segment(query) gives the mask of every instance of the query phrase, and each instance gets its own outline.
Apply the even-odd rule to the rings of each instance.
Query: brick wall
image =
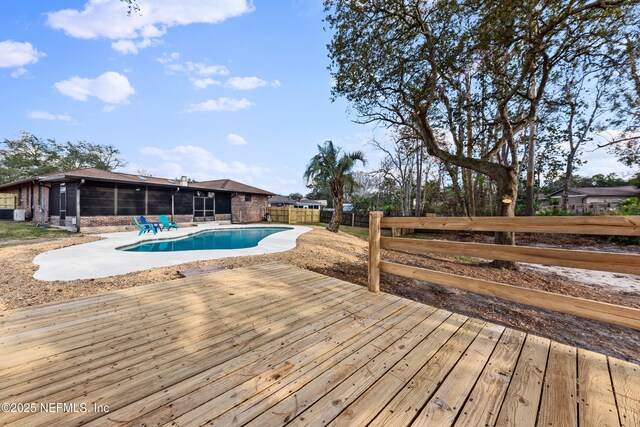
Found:
[[[80,223],[80,227],[93,227],[116,226],[129,226],[127,225],[135,226],[132,216],[81,216]],[[193,219],[192,215],[175,215],[174,220],[179,223],[191,223]],[[146,215],[145,218],[150,222],[158,222],[158,215]]]
[[[43,212],[40,212],[39,207],[39,185],[34,185],[32,194],[31,184],[27,183],[8,189],[1,190],[4,193],[15,194],[17,197],[17,209],[24,209],[26,220],[31,221],[45,223],[49,221],[48,215],[49,207],[49,187],[43,187],[43,199],[42,204]]]
[[[239,194],[231,198],[231,210],[232,212],[231,217],[233,223],[245,223],[258,222],[262,221],[268,205],[268,196],[264,195],[259,195],[253,194],[250,201],[245,201],[245,194]]]
[[[66,216],[63,224],[60,223],[60,217],[58,216],[50,216],[49,219],[48,224],[55,226],[75,227],[76,225],[74,221],[76,217],[74,216]]]
[[[36,186],[34,189],[34,208],[32,221],[42,223],[50,223],[49,214],[49,188],[44,186],[42,188],[43,192],[42,207],[42,211],[40,211],[39,200],[39,195],[40,187]]]

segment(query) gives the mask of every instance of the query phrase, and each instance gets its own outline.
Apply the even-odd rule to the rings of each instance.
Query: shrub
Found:
[[[536,216],[571,216],[572,214],[568,211],[560,209],[554,207],[553,209],[547,209],[540,211],[536,213]]]
[[[640,215],[640,199],[636,198],[630,198],[621,201],[618,206],[618,210],[621,215]]]

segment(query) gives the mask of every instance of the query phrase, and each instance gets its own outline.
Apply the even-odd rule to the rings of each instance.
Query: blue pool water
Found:
[[[254,228],[243,228],[205,231],[177,239],[149,241],[120,249],[124,251],[141,252],[161,252],[226,249],[239,249],[253,247],[257,246],[260,241],[271,234],[293,229],[290,227],[258,227]]]

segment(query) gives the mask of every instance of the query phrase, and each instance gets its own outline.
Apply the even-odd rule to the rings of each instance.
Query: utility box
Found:
[[[26,214],[24,209],[15,209],[13,213],[13,217],[14,221],[25,221]]]

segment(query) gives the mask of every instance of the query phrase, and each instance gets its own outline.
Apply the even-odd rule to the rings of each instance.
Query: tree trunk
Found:
[[[466,150],[466,154],[469,158],[473,157],[473,150],[474,146],[473,135],[473,113],[471,103],[471,79],[469,74],[467,71],[465,75],[466,101],[467,99],[466,118],[467,129],[466,142],[467,143]],[[473,170],[469,168],[464,168],[464,179],[466,183],[466,191],[468,203],[468,207],[467,210],[468,216],[476,216],[476,210],[475,189],[473,177]]]
[[[451,179],[454,196],[456,202],[456,206],[452,206],[453,215],[461,213],[465,215],[467,214],[466,210],[467,206],[465,199],[462,194],[462,190],[459,183],[459,167],[451,164],[445,163],[444,165]]]
[[[505,177],[497,182],[498,186],[497,201],[497,210],[498,216],[515,217],[515,202],[517,198],[518,188],[518,179],[517,174],[513,169],[509,169]],[[515,233],[511,232],[495,232],[495,243],[503,245],[515,245]],[[492,267],[515,270],[518,270],[518,264],[512,261],[495,260],[491,262]]]
[[[570,152],[567,161],[564,183],[561,200],[561,209],[567,211],[569,210],[569,192],[573,178],[573,169],[574,157],[573,152]]]
[[[331,185],[333,199],[334,211],[330,222],[327,226],[327,230],[334,232],[338,232],[341,223],[343,212],[343,189],[336,184]]]
[[[421,144],[417,150],[416,157],[416,177],[415,200],[415,216],[422,216],[422,174],[423,152]]]
[[[535,212],[535,193],[534,189],[535,185],[535,147],[537,132],[536,118],[534,117],[530,120],[529,127],[529,135],[528,154],[527,173],[525,195],[525,215],[529,216],[533,216]],[[536,78],[534,73],[532,77],[531,91],[530,93],[532,98],[536,98]]]
[[[569,195],[569,191],[572,181],[573,167],[577,150],[576,144],[574,144],[573,133],[573,123],[576,112],[575,102],[574,104],[572,101],[571,93],[567,98],[570,103],[570,116],[567,127],[567,131],[569,146],[569,153],[567,158],[567,162],[561,203],[561,207],[564,211],[568,210]]]

